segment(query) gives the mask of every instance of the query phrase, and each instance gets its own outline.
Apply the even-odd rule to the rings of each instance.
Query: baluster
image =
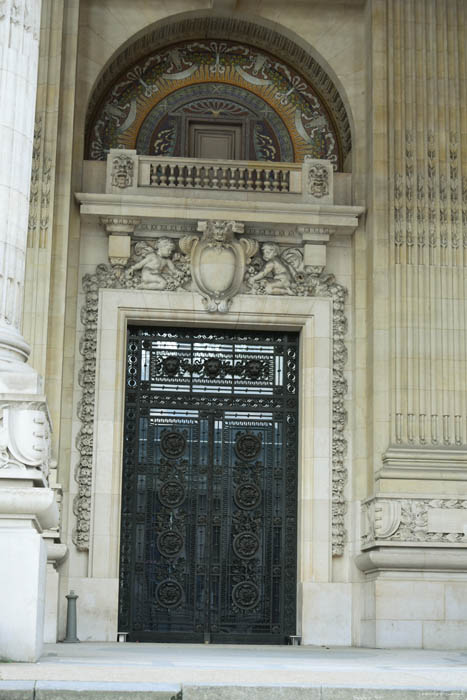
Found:
[[[248,177],[247,182],[247,190],[251,191],[252,190],[254,189],[253,184],[254,186],[254,173],[255,171],[253,169],[247,168],[247,173]]]
[[[279,181],[280,171],[275,169],[274,169],[270,172],[272,172],[273,178],[272,184],[273,192],[278,192],[279,190]]]
[[[230,168],[229,171],[229,188],[234,190],[237,189],[237,181],[239,178],[239,169],[237,168]]]
[[[192,167],[188,166],[187,167],[186,187],[192,188],[194,187],[195,173],[195,168],[191,166]]]
[[[290,192],[290,171],[288,170],[284,172],[283,191]]]
[[[256,186],[256,190],[266,191],[267,189],[267,172],[265,169],[261,169],[263,170],[258,171],[257,176]]]
[[[248,168],[244,168],[239,171],[239,189],[244,190],[248,188],[247,182],[248,182]]]
[[[266,191],[273,191],[273,181],[274,177],[273,172],[272,170],[267,170],[265,173],[265,187]]]
[[[204,184],[206,180],[206,174],[207,176],[206,169],[203,164],[199,170],[199,185],[200,187],[204,187]]]
[[[174,187],[176,178],[175,175],[175,168],[172,164],[170,167],[169,165],[169,171],[168,186],[170,187]]]
[[[212,188],[217,188],[218,184],[217,170],[215,168],[211,167],[210,169],[209,167],[209,187]]]
[[[193,185],[196,189],[201,187],[201,179],[200,175],[201,175],[200,171],[201,169],[196,166],[193,166]]]
[[[229,180],[230,182],[229,173],[229,169],[224,167],[220,168],[221,177],[220,182],[220,188],[225,190],[226,188],[227,190],[227,184]]]
[[[153,185],[157,185],[157,175],[156,177],[157,168],[154,168],[154,167],[151,163],[150,168],[150,184]]]

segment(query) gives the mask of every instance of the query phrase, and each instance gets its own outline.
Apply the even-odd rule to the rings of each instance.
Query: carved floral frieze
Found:
[[[277,243],[265,242],[260,249],[256,239],[242,236],[243,226],[237,222],[200,222],[201,237],[194,234],[177,239],[164,236],[137,242],[133,245],[132,254],[123,270],[104,264],[98,265],[94,274],[86,274],[83,279],[85,302],[81,312],[83,328],[79,349],[83,360],[78,376],[82,394],[78,407],[78,416],[82,424],[76,439],[80,456],[75,475],[80,488],[73,504],[77,521],[72,539],[79,550],[87,550],[89,546],[95,394],[96,355],[100,289],[143,289],[173,293],[196,290],[201,294],[207,310],[213,313],[227,313],[236,293],[262,295],[289,295],[327,297],[332,300],[332,340],[333,354],[332,369],[332,551],[334,556],[342,555],[346,536],[344,521],[346,509],[344,490],[347,474],[345,459],[347,448],[345,429],[347,416],[343,401],[348,387],[343,373],[348,353],[344,341],[347,328],[345,309],[346,289],[321,267],[304,266],[303,249],[296,247],[281,248]]]

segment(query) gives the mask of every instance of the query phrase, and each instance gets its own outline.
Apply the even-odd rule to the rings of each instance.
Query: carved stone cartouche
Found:
[[[235,233],[243,233],[244,225],[234,221],[214,221],[198,222],[198,228],[203,234],[201,238],[196,236],[187,236],[180,240],[180,248],[191,259],[191,272],[195,287],[202,296],[204,304],[209,312],[217,311],[224,313],[228,311],[233,298],[241,289],[248,264],[259,248],[257,242],[251,239],[235,239]]]

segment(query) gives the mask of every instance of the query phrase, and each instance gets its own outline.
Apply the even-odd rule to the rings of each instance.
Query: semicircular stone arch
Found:
[[[104,161],[110,148],[136,149],[139,154],[158,156],[186,156],[184,149],[187,120],[194,118],[216,120],[220,123],[241,118],[246,144],[243,158],[251,160],[301,162],[306,155],[332,161],[335,170],[341,170],[351,149],[351,131],[348,116],[340,94],[329,76],[313,57],[290,39],[269,28],[231,17],[212,16],[181,20],[162,27],[156,27],[126,46],[107,67],[94,88],[87,112],[85,158]]]

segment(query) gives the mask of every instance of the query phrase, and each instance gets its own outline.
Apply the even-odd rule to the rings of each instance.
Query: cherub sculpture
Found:
[[[132,276],[135,271],[141,270],[141,280],[138,287],[142,289],[163,290],[170,288],[177,288],[181,285],[184,274],[181,270],[177,269],[172,259],[174,254],[176,245],[174,241],[170,238],[162,237],[157,240],[154,248],[148,244],[144,243],[138,243],[135,247],[135,254],[145,256],[130,267],[127,271],[128,276]]]
[[[292,295],[296,294],[297,281],[297,274],[303,270],[303,257],[301,252],[297,249],[290,248],[281,253],[280,245],[272,242],[267,242],[262,245],[261,251],[264,265],[260,271],[255,274],[249,276],[248,283],[254,292],[259,293],[282,295]]]

